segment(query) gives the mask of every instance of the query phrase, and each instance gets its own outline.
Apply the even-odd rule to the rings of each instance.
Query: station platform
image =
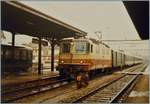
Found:
[[[59,75],[59,72],[57,71],[43,70],[41,74],[42,75],[38,75],[38,72],[31,72],[23,73],[16,75],[9,75],[6,77],[2,77],[1,80],[1,85],[3,86],[7,86],[8,85],[20,83],[25,82],[36,80],[40,79],[43,78],[41,79],[45,78],[57,76]]]

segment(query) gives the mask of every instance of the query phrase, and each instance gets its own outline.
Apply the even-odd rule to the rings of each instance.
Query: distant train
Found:
[[[59,61],[57,69],[60,73],[60,76],[65,77],[74,77],[80,72],[87,72],[90,77],[96,75],[96,73],[109,73],[118,68],[124,67],[125,66],[129,66],[141,63],[142,61],[142,59],[135,57],[127,55],[125,53],[117,51],[112,50],[110,47],[103,43],[95,40],[93,39],[65,39],[61,42],[60,49]]]
[[[13,48],[12,46],[8,45],[1,45],[1,71],[2,75],[4,74],[11,73],[15,73],[24,72],[28,70],[28,67],[29,69],[32,65],[32,49],[26,47],[20,46],[16,46]],[[13,50],[15,54],[13,56]]]

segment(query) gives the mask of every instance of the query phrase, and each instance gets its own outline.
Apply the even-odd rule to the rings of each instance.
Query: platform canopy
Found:
[[[21,3],[16,1],[1,1],[1,16],[2,22],[1,26],[2,30],[5,30],[11,32],[22,34],[24,34],[35,37],[44,37],[49,38],[54,37],[59,39],[69,37],[82,37],[86,36],[87,33],[77,28],[63,22],[59,20],[45,14],[36,10]]]
[[[137,1],[132,1],[134,0],[128,1],[124,0],[123,2],[133,22],[137,31],[138,32],[140,37],[142,40],[149,39],[149,0],[141,1],[143,0],[139,1],[141,0]]]

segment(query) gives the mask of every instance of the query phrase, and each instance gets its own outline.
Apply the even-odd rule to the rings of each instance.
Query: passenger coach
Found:
[[[1,45],[1,71],[2,75],[6,74],[10,74],[24,72],[28,71],[28,69],[32,67],[32,49],[28,47],[21,46],[17,46],[13,47],[9,45]],[[13,52],[14,50],[14,54],[13,56]]]

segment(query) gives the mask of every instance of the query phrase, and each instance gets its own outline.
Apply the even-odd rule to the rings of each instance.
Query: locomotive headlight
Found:
[[[63,59],[61,62],[62,63],[64,63]]]
[[[80,62],[81,63],[83,63],[82,59]]]

